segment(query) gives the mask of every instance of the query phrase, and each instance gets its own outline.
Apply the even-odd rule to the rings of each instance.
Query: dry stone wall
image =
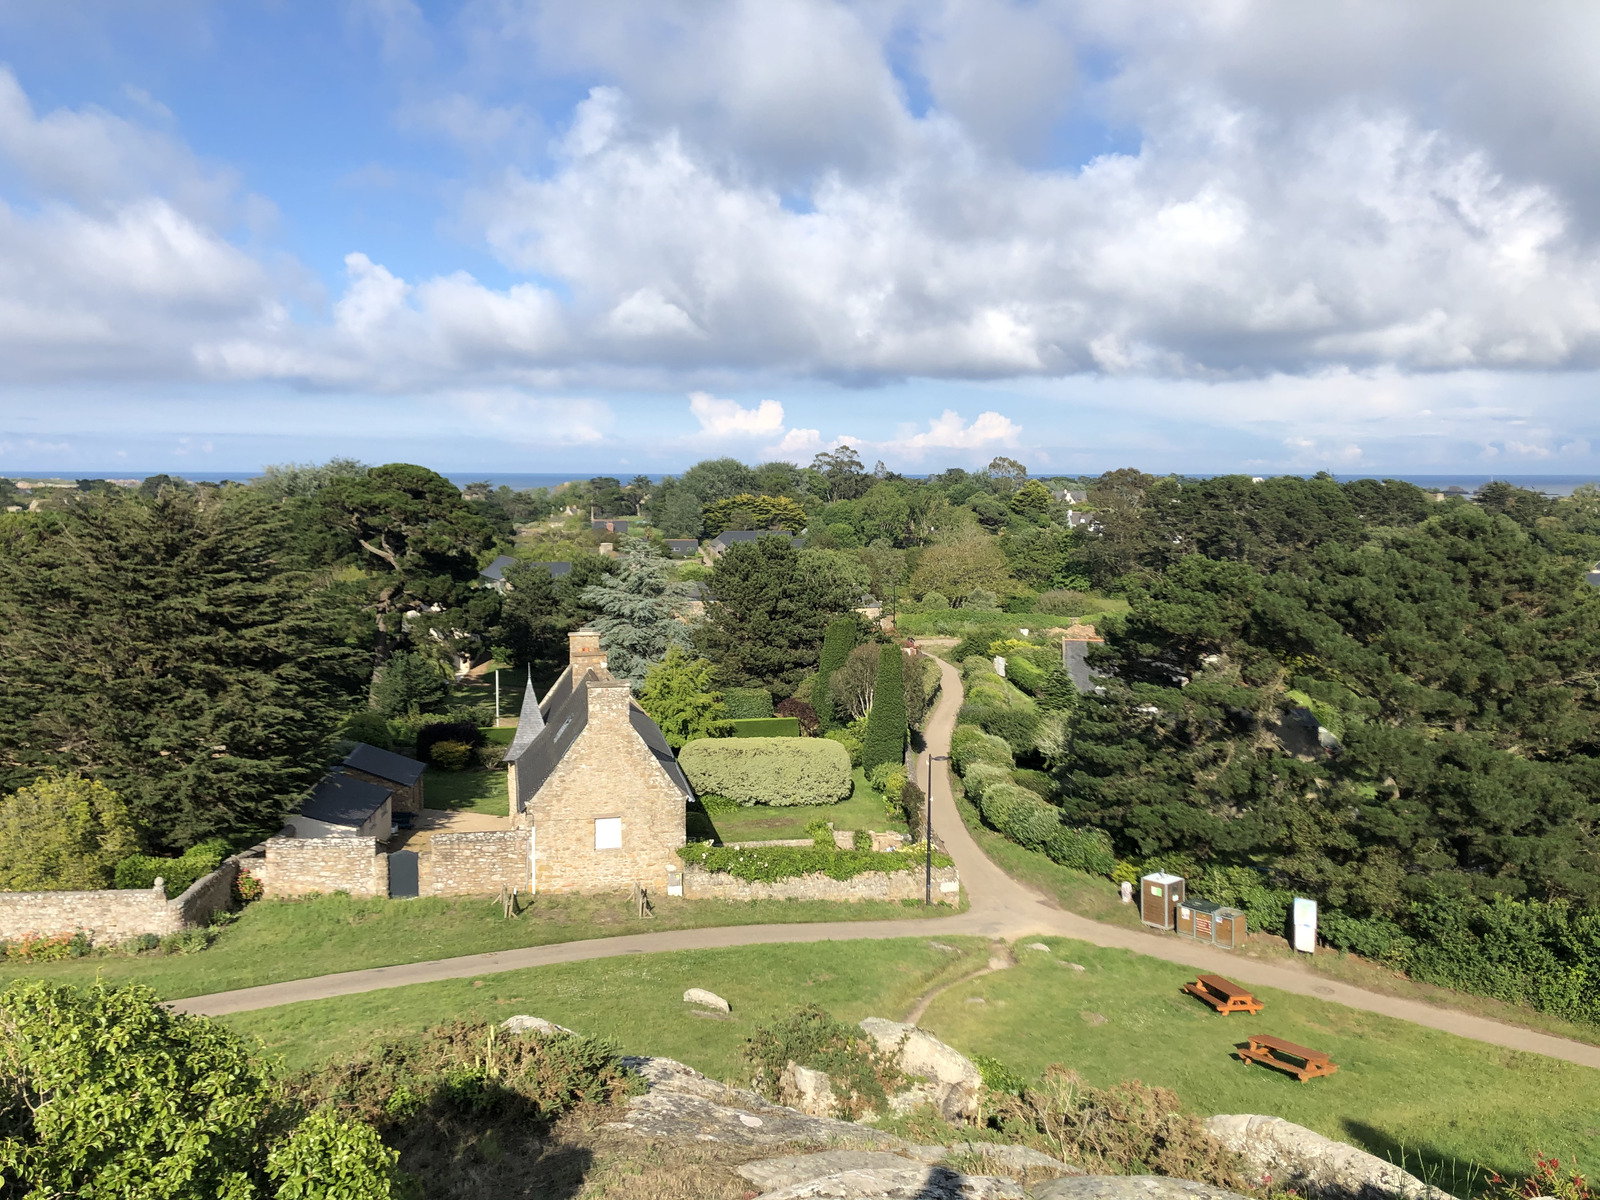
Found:
[[[502,887],[527,893],[530,885],[529,832],[526,828],[495,831],[443,833],[434,835],[418,858],[418,888],[420,896],[485,895],[498,893]]]
[[[340,892],[361,897],[387,897],[389,893],[388,858],[375,838],[337,837],[303,839],[274,837],[266,843],[265,869],[260,874],[266,896],[277,897]]]
[[[683,872],[683,895],[692,899],[716,898],[730,900],[793,899],[853,902],[872,900],[894,901],[925,898],[925,875],[923,870],[902,871],[891,874],[871,872],[843,881],[818,873],[772,882],[741,880],[728,873],[707,871],[702,865],[692,863],[685,866]],[[956,904],[959,900],[959,871],[953,866],[933,869],[932,893],[935,903]]]
[[[238,870],[237,860],[229,859],[178,897],[168,901],[163,888],[78,891],[0,892],[0,940],[19,940],[26,937],[48,937],[86,931],[93,946],[112,945],[147,933],[164,937],[208,922],[213,912],[227,908],[231,901],[231,887]]]

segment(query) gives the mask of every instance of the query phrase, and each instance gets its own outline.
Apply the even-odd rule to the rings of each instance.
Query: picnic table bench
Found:
[[[1202,974],[1195,981],[1184,984],[1182,990],[1202,1000],[1221,1014],[1241,1012],[1254,1015],[1264,1007],[1252,994],[1221,976]]]
[[[1274,1037],[1265,1035],[1252,1035],[1244,1046],[1237,1048],[1241,1059],[1275,1068],[1293,1076],[1300,1082],[1316,1077],[1331,1075],[1339,1069],[1329,1059],[1327,1054]]]

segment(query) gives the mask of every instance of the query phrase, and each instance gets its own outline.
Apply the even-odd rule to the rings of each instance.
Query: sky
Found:
[[[1600,471],[1600,11],[1592,0],[1325,0],[860,0],[475,0],[419,4],[408,0],[0,0],[0,471],[220,473],[337,456],[421,462],[447,472],[671,471],[713,454],[802,462],[842,442],[911,474],[1014,456],[1036,473],[1087,473],[1129,465],[1159,471],[1577,474]]]

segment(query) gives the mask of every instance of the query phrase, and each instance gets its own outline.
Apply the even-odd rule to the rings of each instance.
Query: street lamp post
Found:
[[[937,761],[948,761],[948,755],[934,755],[930,752],[928,759],[928,786],[925,798],[925,907],[931,907],[931,819],[933,764]]]

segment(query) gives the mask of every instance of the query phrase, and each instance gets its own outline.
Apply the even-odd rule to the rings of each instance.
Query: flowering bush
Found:
[[[241,870],[236,876],[233,886],[233,898],[235,902],[242,905],[250,903],[261,898],[264,892],[264,887],[260,880],[248,872]]]
[[[4,955],[7,960],[29,962],[50,962],[85,956],[91,948],[88,935],[83,930],[44,937],[28,934],[17,940],[0,943],[4,948]]]

